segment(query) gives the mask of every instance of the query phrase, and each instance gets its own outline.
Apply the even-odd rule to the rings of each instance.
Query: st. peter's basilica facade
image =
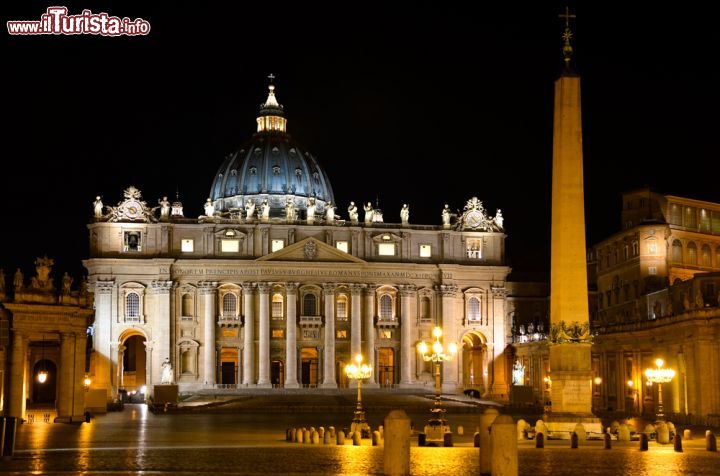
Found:
[[[105,206],[97,197],[94,222],[90,224],[90,258],[84,262],[95,301],[91,371],[93,389],[106,389],[110,399],[121,389],[140,391],[166,380],[168,368],[182,393],[209,389],[282,388],[334,388],[348,385],[342,369],[359,352],[375,369],[367,385],[403,388],[432,387],[431,368],[415,350],[419,341],[432,341],[432,328],[441,325],[444,341],[458,343],[458,357],[443,364],[443,391],[476,388],[483,395],[507,399],[511,364],[506,357],[506,336],[511,335],[506,309],[507,300],[503,218],[499,210],[491,217],[477,198],[470,198],[459,215],[439,205],[438,225],[410,224],[409,208],[403,207],[400,223],[390,223],[369,203],[350,206],[337,214],[330,180],[315,158],[286,133],[286,119],[271,84],[267,101],[261,107],[254,136],[222,164],[213,181],[203,215],[197,218],[184,217],[182,203],[162,199],[157,207],[149,207],[135,187],[129,187],[116,207]]]

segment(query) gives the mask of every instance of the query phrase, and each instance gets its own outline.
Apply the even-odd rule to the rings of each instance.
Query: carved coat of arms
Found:
[[[305,257],[309,260],[313,260],[317,255],[317,246],[315,242],[316,241],[311,240],[306,243],[304,247],[304,251]]]

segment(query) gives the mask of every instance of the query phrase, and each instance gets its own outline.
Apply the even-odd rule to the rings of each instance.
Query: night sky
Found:
[[[148,36],[111,38],[91,36],[3,36],[3,98],[2,165],[0,193],[2,224],[0,264],[9,275],[19,265],[30,277],[33,258],[46,253],[57,260],[56,278],[66,269],[79,276],[88,251],[87,228],[96,194],[108,205],[116,205],[128,185],[138,186],[149,205],[179,189],[186,216],[198,216],[222,158],[252,135],[259,104],[265,100],[268,73],[275,74],[278,99],[285,107],[289,133],[316,156],[330,177],[341,216],[346,219],[348,202],[380,201],[386,221],[398,221],[401,203],[410,203],[410,223],[438,224],[444,202],[459,210],[471,196],[478,196],[492,213],[502,207],[506,225],[509,262],[517,272],[547,271],[549,259],[553,84],[561,68],[562,2],[539,2],[529,7],[510,2],[467,9],[471,2],[373,3],[261,2],[225,2],[143,2],[66,2],[3,4],[3,20],[36,20],[50,5],[63,4],[75,15],[83,9],[148,20],[153,28]],[[570,2],[578,18],[574,25],[576,69],[582,74],[587,229],[589,245],[620,229],[620,192],[647,185],[661,192],[720,202],[718,125],[720,41],[716,16],[690,5],[637,2]]]

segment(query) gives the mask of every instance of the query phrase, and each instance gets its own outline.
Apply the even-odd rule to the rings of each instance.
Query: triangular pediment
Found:
[[[316,262],[366,263],[365,261],[316,239],[309,237],[275,252],[258,258],[257,261],[291,261]]]

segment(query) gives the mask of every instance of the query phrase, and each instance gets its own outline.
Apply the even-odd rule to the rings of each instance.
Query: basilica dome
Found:
[[[270,216],[282,216],[287,200],[292,200],[297,210],[306,210],[308,199],[313,198],[318,212],[322,213],[328,203],[334,203],[333,193],[327,175],[313,156],[293,139],[286,131],[286,121],[283,108],[277,101],[275,94],[275,87],[271,84],[266,102],[261,105],[257,125],[257,132],[235,152],[229,155],[219,169],[213,181],[210,192],[210,196],[217,211],[226,212],[236,209],[242,209],[249,200],[255,201],[257,207],[266,199],[270,207]]]

